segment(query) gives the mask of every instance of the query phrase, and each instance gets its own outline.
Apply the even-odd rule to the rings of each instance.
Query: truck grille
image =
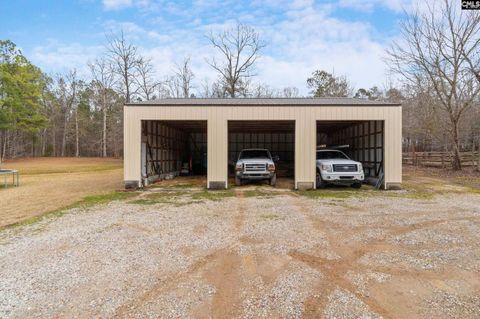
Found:
[[[266,171],[266,164],[250,164],[246,163],[245,166],[244,171],[247,172],[262,172]]]
[[[357,165],[355,164],[334,164],[333,166],[333,170],[336,172],[356,172],[357,170]]]

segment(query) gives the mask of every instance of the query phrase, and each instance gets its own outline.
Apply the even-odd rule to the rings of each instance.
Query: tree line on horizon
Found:
[[[217,74],[216,80],[195,85],[189,56],[176,65],[171,74],[160,81],[151,59],[141,54],[137,46],[126,39],[123,33],[107,35],[104,52],[96,59],[88,63],[89,78],[80,78],[75,70],[51,76],[46,74],[27,59],[11,40],[0,40],[0,160],[25,156],[82,156],[121,157],[123,153],[123,105],[127,103],[165,98],[301,97],[297,87],[275,89],[264,83],[254,83],[255,65],[265,44],[254,28],[239,23],[232,28],[206,36],[218,55],[206,61]],[[362,88],[355,91],[347,78],[322,70],[315,70],[305,82],[312,97],[349,97],[403,103],[403,151],[450,151],[453,155],[453,169],[461,169],[460,151],[480,150],[480,13],[473,11],[460,13],[448,0],[444,0],[439,7],[431,6],[427,11],[410,13],[401,25],[401,36],[387,51],[387,64],[400,80],[395,86]]]

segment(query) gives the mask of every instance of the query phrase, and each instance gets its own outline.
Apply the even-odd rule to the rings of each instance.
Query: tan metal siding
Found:
[[[227,181],[228,137],[228,120],[295,120],[296,124],[295,135],[295,182],[315,182],[315,176],[316,120],[385,120],[385,177],[386,183],[401,183],[402,178],[401,161],[401,108],[389,106],[293,106],[161,106],[125,106],[124,111],[124,180],[129,181],[139,181],[141,177],[140,169],[141,120],[207,120],[208,132],[208,166],[207,181]]]

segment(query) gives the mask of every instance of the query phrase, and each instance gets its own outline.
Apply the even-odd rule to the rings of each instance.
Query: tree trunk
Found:
[[[79,157],[79,133],[78,116],[78,109],[75,109],[75,136],[76,140],[75,155],[77,157]]]
[[[103,125],[102,144],[102,155],[103,157],[107,157],[107,115],[106,98],[106,94],[104,91],[103,102]]]
[[[46,149],[47,137],[47,129],[45,128],[43,129],[42,138],[42,145],[41,156],[45,156]]]
[[[0,147],[0,168],[3,161],[4,156],[4,152],[6,143],[6,132],[4,131],[1,132]]]
[[[8,140],[8,132],[6,131],[4,131],[4,141],[3,146],[1,151],[1,155],[0,158],[3,160],[6,156],[6,152]]]
[[[53,150],[52,148],[53,154],[53,156],[58,156],[57,152],[56,141],[57,143],[56,136],[56,125],[54,125],[52,132],[52,142]]]
[[[36,135],[34,134],[32,134],[32,141],[31,156],[34,157],[35,157],[35,151]]]
[[[64,117],[64,124],[62,138],[61,152],[61,156],[63,157],[65,156],[66,146],[67,127],[68,121],[68,114],[67,111]]]
[[[454,121],[452,122],[453,130],[453,151],[452,166],[453,170],[461,170],[462,168],[460,152],[459,139],[458,121]]]
[[[10,154],[11,154],[11,158],[16,158],[17,156],[17,147],[16,149],[17,143],[17,135],[16,131],[13,131],[12,134],[13,135],[11,141],[10,145],[11,149]]]
[[[124,79],[125,89],[126,97],[125,95],[126,103],[130,103],[130,89],[129,84],[128,71],[125,66],[124,71]]]

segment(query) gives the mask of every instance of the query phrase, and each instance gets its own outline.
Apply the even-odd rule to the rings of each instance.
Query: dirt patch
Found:
[[[200,176],[178,176],[172,179],[166,180],[157,181],[149,187],[155,188],[159,187],[160,188],[170,187],[179,188],[190,188],[194,187],[201,188],[206,188],[207,184],[207,181],[206,177]]]

